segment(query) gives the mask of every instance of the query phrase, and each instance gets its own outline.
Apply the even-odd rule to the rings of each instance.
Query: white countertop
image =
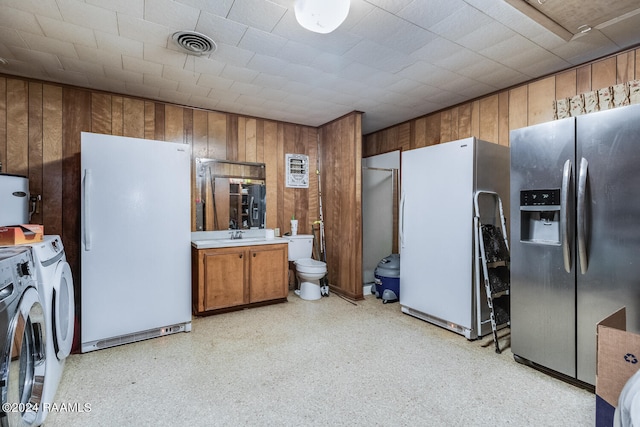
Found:
[[[279,237],[270,238],[270,239],[265,238],[265,230],[247,230],[242,233],[242,238],[236,239],[231,239],[231,231],[213,231],[191,232],[191,244],[193,248],[200,249],[232,247],[277,244],[288,243],[287,239]]]

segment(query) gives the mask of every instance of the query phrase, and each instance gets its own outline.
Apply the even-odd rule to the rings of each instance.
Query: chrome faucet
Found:
[[[242,239],[242,235],[243,231],[240,230],[230,231],[231,239],[233,240],[238,239]]]

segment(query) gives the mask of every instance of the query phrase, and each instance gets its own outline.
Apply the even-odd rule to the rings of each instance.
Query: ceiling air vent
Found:
[[[178,47],[187,54],[199,56],[214,52],[217,48],[216,44],[212,39],[205,35],[197,32],[189,31],[181,31],[173,34],[172,38]]]

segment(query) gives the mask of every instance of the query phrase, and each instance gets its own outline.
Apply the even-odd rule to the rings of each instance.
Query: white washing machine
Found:
[[[58,386],[62,376],[66,358],[70,354],[73,342],[75,317],[74,291],[72,274],[64,252],[64,248],[60,237],[56,235],[45,235],[42,242],[29,244],[34,258],[35,273],[38,283],[37,288],[44,308],[46,328],[46,369],[42,393],[42,403],[53,403]],[[37,415],[36,425],[44,423],[50,405],[43,405]]]
[[[32,253],[27,247],[12,247],[0,248],[0,402],[0,426],[4,427],[41,425],[37,420],[39,415],[36,409],[41,402],[46,366],[45,336],[46,332],[44,309],[37,290]]]

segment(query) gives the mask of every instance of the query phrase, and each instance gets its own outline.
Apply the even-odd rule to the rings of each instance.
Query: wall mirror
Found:
[[[266,214],[266,182],[265,163],[235,162],[231,161],[202,158],[196,158],[196,231],[208,231],[234,229],[250,229],[265,228]]]

